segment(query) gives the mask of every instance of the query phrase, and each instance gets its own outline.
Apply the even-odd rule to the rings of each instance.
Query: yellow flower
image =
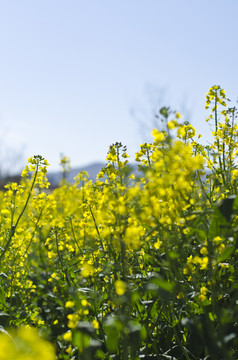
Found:
[[[92,322],[92,325],[96,330],[99,329],[99,323],[95,318]]]
[[[209,258],[208,257],[204,257],[201,262],[200,268],[203,269],[207,269],[208,264],[209,260]]]
[[[72,353],[72,346],[71,345],[65,350],[68,354]]]
[[[64,332],[63,339],[69,342],[72,341],[72,333],[73,332],[69,331],[65,333]]]
[[[126,286],[127,287],[125,282],[121,280],[116,280],[114,285],[115,287],[115,288],[117,295],[121,296],[125,294],[126,290]]]
[[[130,244],[132,247],[137,248],[139,247],[143,234],[144,236],[145,231],[142,225],[138,224],[138,223],[131,220],[131,222],[127,228],[126,227],[125,237],[124,239],[125,243]],[[129,219],[130,219],[129,217],[128,221],[129,223]]]
[[[82,306],[85,307],[89,304],[87,300],[86,299],[82,299],[81,302]]]
[[[26,165],[24,169],[21,174],[21,177],[28,177],[28,175],[29,169],[27,165]]]
[[[201,294],[197,297],[199,298],[201,302],[203,302],[207,299],[205,295]]]
[[[183,299],[184,297],[184,296],[183,292],[179,292],[177,296],[177,299]]]
[[[153,129],[152,132],[152,136],[154,137],[154,141],[158,142],[162,142],[165,138],[165,137],[164,133],[156,129]]]
[[[172,120],[168,122],[167,125],[168,129],[172,129],[171,130],[177,127],[178,125],[177,121],[176,120]]]
[[[83,267],[81,271],[81,275],[84,277],[88,277],[94,274],[94,270],[93,266],[87,263],[84,263]]]
[[[204,286],[202,286],[200,290],[200,293],[204,295],[206,295],[207,294],[209,290]]]
[[[38,325],[44,325],[45,323],[45,321],[43,320],[38,320],[37,324],[38,322]]]
[[[176,114],[176,118],[178,119],[182,118],[182,116],[178,111]]]
[[[74,301],[67,301],[65,304],[65,308],[70,308],[74,307],[75,304]]]
[[[206,248],[205,246],[203,247],[202,248],[200,251],[201,254],[206,255],[208,254],[207,246]]]
[[[69,319],[68,326],[70,328],[75,328],[77,326],[79,319],[79,314],[75,313],[74,314],[70,314],[66,317]]]
[[[4,333],[0,333],[0,360],[21,360],[25,359],[30,360],[55,360],[55,353],[54,349],[52,345],[46,341],[41,339],[38,335],[37,331],[30,327],[22,327],[12,334],[12,337]]]
[[[219,244],[222,240],[223,239],[219,236],[218,236],[213,239],[213,240],[215,244]]]
[[[225,248],[225,245],[223,243],[219,245],[218,250],[219,253],[222,253]]]
[[[155,249],[159,249],[161,245],[161,242],[158,238],[156,242],[154,245]]]

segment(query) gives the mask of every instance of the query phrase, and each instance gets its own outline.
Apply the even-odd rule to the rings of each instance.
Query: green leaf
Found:
[[[88,347],[90,343],[90,338],[89,334],[82,332],[77,330],[73,332],[72,338],[72,342],[74,346],[79,348],[84,349]]]
[[[168,292],[172,292],[174,288],[175,284],[174,282],[170,282],[166,281],[161,278],[155,278],[151,280],[151,283],[156,285],[160,288]]]
[[[105,331],[106,337],[106,345],[107,349],[110,354],[117,353],[119,341],[120,339],[120,335],[123,329],[123,326],[121,322],[116,317],[112,316],[111,316],[104,322],[103,326]]]
[[[230,225],[228,221],[226,221],[226,219],[218,209],[219,208],[215,208],[214,211],[214,213],[211,220],[209,231],[209,235],[211,238],[215,238],[216,236],[220,235],[221,231],[221,228],[225,228]]]
[[[0,304],[2,305],[6,305],[6,295],[4,290],[1,286],[0,289]]]
[[[234,251],[234,247],[227,247],[223,252],[219,258],[218,257],[218,262],[222,262],[226,260],[231,257],[231,255]]]

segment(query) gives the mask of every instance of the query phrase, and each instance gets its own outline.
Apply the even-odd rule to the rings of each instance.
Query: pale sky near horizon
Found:
[[[0,142],[0,166],[23,168],[28,157],[38,153],[47,158],[51,165],[49,170],[59,169],[60,152],[70,157],[72,167],[84,165],[98,161],[104,161],[109,145],[117,141],[127,145],[129,154],[133,155],[139,148],[139,144],[147,140],[153,125],[153,110],[165,105],[185,113],[186,117],[206,138],[208,129],[205,123],[206,113],[204,109],[206,92],[214,84],[221,85],[226,91],[227,95],[235,103],[238,96],[237,36],[238,32],[238,0],[202,0],[198,1],[184,0],[52,0],[0,0]],[[11,158],[18,154],[22,155],[14,166]],[[145,129],[138,126],[141,119],[146,123]]]

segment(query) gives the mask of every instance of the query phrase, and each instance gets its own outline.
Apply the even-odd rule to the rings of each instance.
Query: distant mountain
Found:
[[[97,176],[101,169],[106,166],[106,161],[105,163],[99,162],[80,167],[70,169],[70,170],[66,175],[66,180],[70,183],[74,183],[74,179],[81,171],[85,171],[89,174],[89,179],[95,182]],[[62,179],[62,172],[60,171],[51,171],[47,172],[47,177],[50,183],[50,188],[52,189],[57,187]],[[0,178],[0,189],[4,189],[4,185],[8,183],[9,182],[15,182],[19,183],[21,180],[21,175],[19,174],[17,175],[11,176],[7,176],[3,178]],[[134,174],[137,175],[138,173],[138,169],[137,164],[130,164],[130,168],[131,167]]]
[[[104,166],[105,168],[106,163],[105,163],[97,162],[99,163],[95,163],[88,165],[84,166],[70,169],[70,170],[66,175],[66,180],[71,183],[75,182],[74,181],[74,179],[81,171],[85,171],[89,174],[89,179],[95,181],[97,175]],[[49,171],[47,174],[47,177],[52,187],[56,187],[59,183],[62,178],[62,172],[58,171],[53,172]]]
[[[98,174],[101,170],[102,168],[106,166],[106,163],[98,162],[99,163],[95,163],[88,165],[84,166],[70,169],[70,170],[66,175],[66,180],[70,183],[74,183],[74,179],[81,171],[85,171],[89,174],[89,179],[95,182]],[[60,181],[62,178],[62,172],[59,171],[55,172],[50,172],[50,170],[47,174],[47,178],[48,178],[52,188],[56,187],[59,185]],[[129,164],[132,170],[135,175],[138,175],[138,165],[136,164]]]
[[[74,177],[75,177],[82,171],[86,171],[89,175],[89,179],[90,179],[94,181],[96,180],[97,173],[98,174],[102,168],[106,166],[106,163],[102,163],[97,162],[99,163],[95,163],[88,165],[71,169],[69,173],[67,173],[66,178],[70,183],[74,183]],[[48,172],[47,173],[47,177],[51,185],[51,188],[54,188],[58,186],[60,181],[62,178],[62,172],[60,171],[50,171]],[[21,177],[20,173],[15,175],[11,175],[0,178],[0,189],[4,189],[4,185],[5,185],[10,182],[14,182],[18,183],[21,181]]]

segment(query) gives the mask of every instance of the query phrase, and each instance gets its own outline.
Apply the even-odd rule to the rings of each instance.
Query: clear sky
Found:
[[[22,155],[15,166],[24,167],[27,158],[35,154],[42,154],[51,164],[50,170],[58,169],[60,152],[70,157],[72,166],[79,166],[104,160],[110,144],[119,141],[128,146],[128,152],[132,155],[138,150],[139,144],[147,140],[153,124],[153,111],[164,105],[169,105],[174,109],[185,113],[186,119],[206,135],[207,128],[205,121],[206,113],[204,109],[206,91],[213,85],[217,84],[225,88],[228,96],[235,102],[238,96],[238,0],[232,0],[89,0],[0,0],[0,154],[0,159],[5,168],[12,165],[11,156]],[[144,129],[138,124],[141,120],[147,125]]]

